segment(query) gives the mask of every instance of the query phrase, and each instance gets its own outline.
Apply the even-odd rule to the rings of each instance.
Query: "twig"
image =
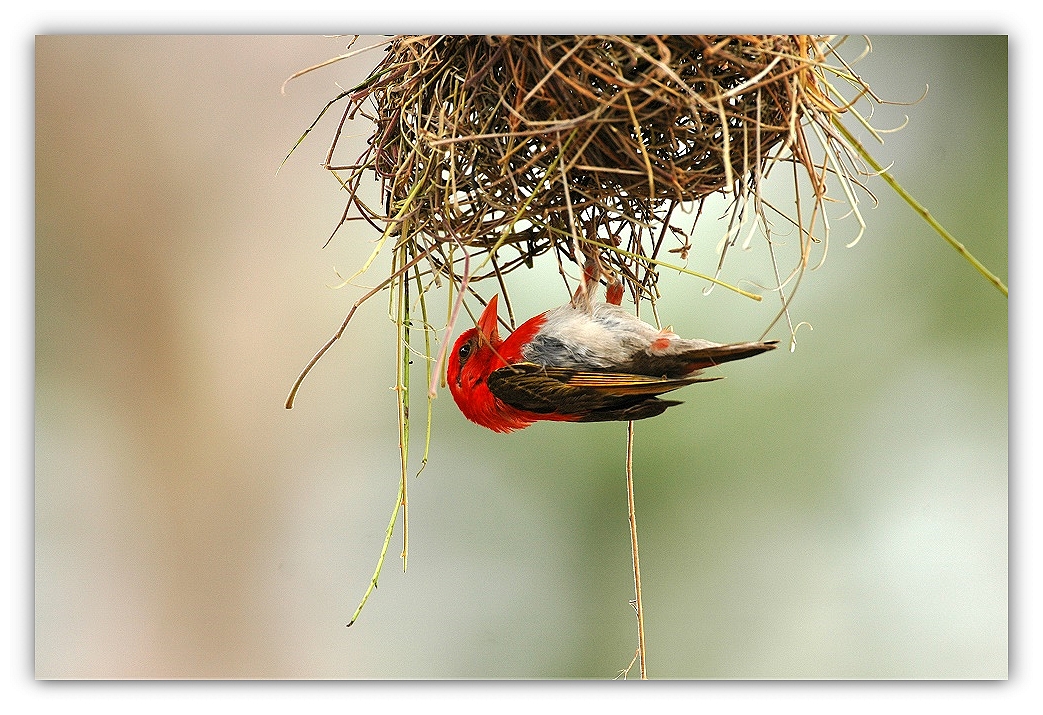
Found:
[[[381,571],[386,554],[388,550],[400,509],[404,499],[401,482],[400,488],[396,497],[396,501],[386,530],[385,537],[374,573],[366,590],[359,604],[350,621],[347,625],[349,628],[356,621],[372,592],[377,586],[378,577]]]
[[[964,245],[957,240],[930,214],[928,210],[917,201],[874,159],[857,139],[834,117],[833,124],[846,140],[886,183],[944,239],[983,276],[1006,296],[1008,296],[1008,288],[999,278],[990,271],[968,251]]]
[[[399,423],[399,441],[401,466],[400,483],[400,492],[403,517],[403,548],[401,554],[404,572],[406,570],[408,551],[408,516],[407,493],[409,430],[409,394],[411,353],[410,346],[411,323],[409,301],[409,276],[404,270],[400,274],[399,283],[397,317],[399,336],[397,343],[397,370],[396,389]],[[396,252],[396,261],[404,261],[408,253],[407,244],[403,243]]]
[[[637,530],[633,482],[633,462],[634,422],[628,422],[626,456],[626,471],[628,506],[632,551],[635,592],[635,598],[634,605],[637,616],[638,628],[638,656],[640,664],[640,679],[647,680],[645,635],[644,628],[641,584],[639,563]]]
[[[308,374],[321,358],[343,334],[357,309],[366,301],[393,283],[396,278],[414,266],[431,253],[434,247],[431,247],[419,254],[358,300],[353,304],[341,326],[327,342],[321,347],[304,368],[295,381],[285,403],[286,409],[292,409],[296,395],[301,385]]]

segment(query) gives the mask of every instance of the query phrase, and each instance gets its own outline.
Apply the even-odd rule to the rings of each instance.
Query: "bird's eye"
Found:
[[[468,359],[473,349],[473,345],[470,341],[461,345],[458,351],[458,357],[462,365]]]

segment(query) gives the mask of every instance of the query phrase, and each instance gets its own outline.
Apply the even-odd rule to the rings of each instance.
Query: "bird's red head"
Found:
[[[493,295],[477,322],[477,326],[463,332],[457,340],[448,358],[447,379],[450,391],[462,412],[471,419],[478,406],[476,402],[484,402],[487,394],[489,400],[493,399],[484,385],[484,380],[492,370],[502,366],[502,361],[498,359],[496,349],[501,343],[498,333],[497,322],[498,295]]]

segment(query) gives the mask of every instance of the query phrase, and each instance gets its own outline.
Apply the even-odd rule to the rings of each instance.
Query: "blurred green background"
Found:
[[[329,289],[368,257],[376,232],[354,223],[321,248],[343,210],[344,193],[321,167],[340,112],[334,111],[280,170],[280,162],[326,102],[367,75],[380,53],[368,53],[279,87],[293,72],[341,53],[347,38],[272,36],[41,36],[36,43],[36,361],[35,604],[37,678],[611,678],[629,663],[637,646],[623,464],[625,425],[540,425],[499,436],[464,421],[445,389],[436,400],[431,462],[409,485],[410,568],[402,574],[400,524],[377,591],[352,629],[345,628],[373,572],[398,485],[393,331],[382,296],[368,303],[305,383],[292,412],[281,404],[297,373],[337,326],[363,288]],[[880,204],[861,203],[869,228],[854,248],[854,220],[836,221],[826,264],[806,276],[793,306],[798,348],[728,366],[724,381],[685,389],[683,406],[637,426],[635,469],[649,671],[656,678],[1005,678],[1008,640],[1008,302],[879,181],[868,181]],[[855,67],[882,98],[916,105],[882,105],[872,120],[877,128],[909,124],[869,150],[1003,281],[1007,278],[1007,37],[872,37],[874,52]],[[659,315],[682,334],[724,341],[758,337],[778,308],[665,274]],[[517,314],[533,314],[567,299],[552,266],[510,276]],[[711,271],[723,225],[712,211],[700,221],[690,267]],[[764,243],[726,265],[726,279],[763,281]],[[375,284],[388,267],[384,258],[360,283]],[[359,148],[368,129],[348,127]]]

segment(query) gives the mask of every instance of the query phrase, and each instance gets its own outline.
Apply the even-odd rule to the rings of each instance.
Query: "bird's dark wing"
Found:
[[[487,379],[489,390],[498,398],[514,408],[539,414],[578,415],[578,421],[603,421],[640,419],[657,415],[678,402],[659,400],[656,396],[693,383],[718,379],[697,377],[677,378],[660,378],[651,376],[550,367],[522,362],[496,370]]]
[[[728,362],[747,358],[776,348],[776,341],[724,344],[711,344],[686,350],[672,350],[668,352],[642,351],[635,353],[627,363],[621,366],[625,371],[650,375],[681,376]]]

